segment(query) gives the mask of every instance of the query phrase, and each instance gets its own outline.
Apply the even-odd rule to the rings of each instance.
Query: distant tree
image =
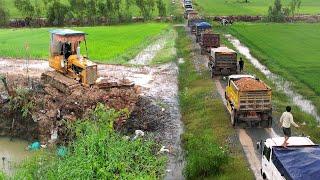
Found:
[[[86,14],[86,4],[85,0],[69,0],[70,8],[70,9],[72,16],[73,17],[81,21],[82,23],[87,15]]]
[[[282,22],[284,21],[286,16],[288,16],[289,10],[288,8],[282,8],[281,0],[275,0],[273,6],[270,6],[268,10],[268,13],[267,20],[271,22]]]
[[[86,3],[87,10],[86,8],[87,13],[85,14],[87,14],[87,18],[89,21],[89,23],[95,25],[98,18],[98,2],[95,0],[88,0]]]
[[[158,13],[160,17],[165,17],[166,15],[166,4],[162,1],[164,0],[157,0],[156,4],[157,2]]]
[[[301,0],[291,0],[290,4],[289,5],[290,12],[293,17],[294,17],[296,13],[300,8],[301,4]]]
[[[5,5],[4,0],[0,0],[0,27],[2,27],[6,26],[9,20],[9,12]]]
[[[31,2],[30,0],[14,0],[15,7],[18,9],[25,18],[29,18],[32,19],[35,13],[35,8]]]
[[[61,26],[64,25],[65,21],[66,16],[67,18],[67,12],[68,14],[69,7],[61,3],[60,0],[53,0],[53,2],[49,4],[48,5],[47,17],[48,21],[51,25],[57,26]]]
[[[156,0],[135,0],[136,2],[136,4],[140,10],[141,15],[145,18],[144,19],[148,20],[152,18],[152,12],[154,11],[155,1]]]

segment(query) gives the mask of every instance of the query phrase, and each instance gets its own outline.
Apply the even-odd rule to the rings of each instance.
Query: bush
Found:
[[[283,22],[285,21],[285,17],[289,15],[289,8],[283,8],[281,2],[281,0],[275,0],[274,3],[274,5],[269,7],[268,12],[267,21],[272,22]]]
[[[166,160],[164,156],[155,154],[161,148],[151,140],[145,139],[138,139],[134,141],[125,139],[122,135],[114,131],[113,123],[117,117],[122,116],[125,111],[121,112],[117,112],[113,110],[106,110],[104,106],[100,104],[97,107],[90,120],[76,121],[72,128],[77,139],[68,147],[68,154],[62,158],[57,157],[55,154],[41,153],[33,159],[25,163],[17,172],[15,179],[104,179],[157,179],[162,177]]]
[[[8,9],[4,8],[6,7],[3,0],[0,0],[0,27],[4,27],[8,24],[9,18],[9,13]]]
[[[228,163],[228,155],[223,148],[218,146],[218,143],[214,142],[210,137],[206,136],[198,137],[189,137],[186,139],[187,143],[184,143],[188,146],[186,148],[187,153],[186,156],[186,160],[187,164],[184,170],[185,176],[189,179],[197,179],[197,177],[205,177],[212,174],[217,174],[221,171],[221,167]],[[188,149],[193,149],[192,151],[188,151]]]

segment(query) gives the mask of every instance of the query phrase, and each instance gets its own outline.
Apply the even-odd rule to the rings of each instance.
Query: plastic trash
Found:
[[[139,137],[143,137],[145,133],[141,130],[135,130],[135,136],[131,139],[133,140],[137,139]]]
[[[167,153],[171,152],[170,151],[170,150],[165,148],[165,146],[162,146],[159,152],[159,154],[162,153],[166,152]]]
[[[39,150],[41,146],[40,142],[38,141],[34,142],[32,144],[28,146],[28,150],[34,151],[35,150]]]
[[[67,148],[65,146],[61,146],[57,148],[57,155],[61,157],[63,157],[67,155]]]

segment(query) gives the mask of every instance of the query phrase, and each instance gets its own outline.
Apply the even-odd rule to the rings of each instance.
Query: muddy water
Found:
[[[229,35],[224,35],[242,55],[243,55],[258,69],[269,79],[273,81],[276,86],[277,89],[282,91],[283,92],[289,97],[290,97],[293,103],[299,107],[302,111],[311,115],[319,122],[320,122],[320,117],[318,113],[317,112],[316,108],[310,100],[308,100],[300,94],[296,92],[292,89],[292,83],[286,80],[280,76],[270,71],[267,67],[263,65],[255,58],[251,55],[249,48],[244,45],[237,39],[231,35],[227,34]]]
[[[161,49],[163,49],[167,40],[165,37],[163,37],[159,39],[152,44],[148,46],[143,50],[133,59],[129,61],[129,64],[141,65],[145,65],[149,64],[149,63],[156,55]]]
[[[23,140],[13,139],[13,141],[10,141],[10,138],[2,137],[0,137],[0,170],[5,172],[6,174],[10,174],[12,173],[14,169],[14,165],[17,164],[25,159],[29,156],[32,154],[24,149],[28,146],[28,142]]]

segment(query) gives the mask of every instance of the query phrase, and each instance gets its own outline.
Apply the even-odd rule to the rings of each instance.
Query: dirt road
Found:
[[[276,137],[280,134],[280,130],[275,122],[278,119],[274,117],[273,124],[273,128],[267,128],[263,129],[259,128],[246,129],[236,128],[239,140],[243,148],[243,150],[250,166],[254,174],[256,179],[262,179],[260,174],[261,162],[261,156],[260,151],[256,149],[256,143],[271,137]],[[207,65],[209,60],[207,56],[201,55],[200,50],[200,46],[196,43],[195,36],[191,34],[189,28],[185,28],[191,37],[193,42],[192,44],[193,50],[193,54],[195,58],[196,62],[194,63],[195,67],[200,74],[203,71],[207,71],[208,69]],[[226,102],[224,96],[224,90],[227,82],[226,82],[225,78],[219,77],[215,77],[213,80],[218,91],[221,97],[221,99],[226,106]],[[230,128],[232,128],[231,126],[230,124]]]

